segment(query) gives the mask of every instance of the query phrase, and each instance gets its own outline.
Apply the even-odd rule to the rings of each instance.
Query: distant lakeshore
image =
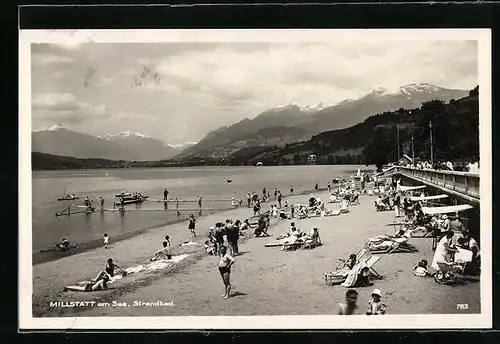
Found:
[[[36,171],[49,170],[96,169],[131,168],[159,167],[179,167],[202,166],[252,166],[254,165],[237,164],[233,164],[225,159],[209,158],[204,158],[184,160],[170,160],[148,161],[136,161],[112,160],[97,158],[79,158],[55,155],[37,152],[32,152],[32,170]],[[359,165],[359,162],[353,162],[351,163],[334,164],[332,163],[313,163],[319,165]],[[282,163],[271,164],[265,166],[274,166],[285,165]],[[302,164],[290,163],[289,165],[307,165],[307,163]]]

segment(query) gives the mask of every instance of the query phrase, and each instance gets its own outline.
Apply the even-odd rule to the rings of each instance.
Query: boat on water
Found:
[[[80,198],[76,196],[72,196],[68,195],[68,196],[58,198],[58,199],[56,200],[61,201],[76,200]]]
[[[230,179],[229,177],[227,180],[227,183],[231,183],[232,181],[231,177]]]
[[[141,203],[145,201],[150,197],[148,196],[141,196],[143,197],[131,198],[133,197],[125,198],[124,196],[123,200],[123,204],[137,204]],[[120,205],[122,204],[121,201],[115,201],[115,205]]]
[[[260,162],[257,162],[256,166],[258,167],[262,167],[263,165],[263,163],[259,161]]]
[[[141,195],[140,193],[133,193],[135,194],[131,194],[128,196],[122,196],[124,195],[116,196],[120,199],[119,201],[115,201],[115,205],[121,205],[123,199],[123,204],[134,204],[141,203],[147,200],[148,200],[149,196],[145,195]]]
[[[131,196],[133,195],[129,192],[127,191],[123,191],[115,195],[117,197],[124,197]]]

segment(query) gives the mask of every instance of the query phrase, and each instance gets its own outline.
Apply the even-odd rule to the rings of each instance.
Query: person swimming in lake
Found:
[[[225,288],[225,294],[221,296],[226,299],[230,296],[231,288],[230,282],[231,266],[235,263],[235,259],[227,253],[227,250],[225,246],[220,246],[220,260],[218,264],[218,268],[222,278]]]

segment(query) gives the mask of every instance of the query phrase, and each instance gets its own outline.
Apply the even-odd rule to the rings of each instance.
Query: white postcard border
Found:
[[[241,329],[431,329],[492,328],[492,163],[491,108],[491,29],[391,29],[265,30],[243,30],[21,30],[19,34],[19,186],[19,329]],[[31,75],[30,43],[64,43],[74,45],[81,43],[168,42],[293,42],[301,41],[322,42],[331,41],[372,40],[411,41],[430,40],[478,40],[478,77],[480,107],[480,187],[481,201],[480,220],[482,231],[480,240],[482,260],[481,287],[481,314],[411,315],[386,315],[382,317],[321,315],[267,316],[197,316],[175,317],[66,317],[34,318],[32,314],[32,291],[31,178]]]

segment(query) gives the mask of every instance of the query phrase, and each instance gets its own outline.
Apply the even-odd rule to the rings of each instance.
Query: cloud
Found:
[[[41,94],[33,96],[32,105],[33,109],[52,111],[58,112],[59,111],[75,111],[79,110],[82,106],[74,95],[70,93],[53,93],[51,94]]]
[[[42,53],[31,54],[32,62],[33,66],[44,66],[50,64],[54,64],[58,65],[65,64],[69,64],[73,63],[73,59],[69,58],[69,57],[52,54]]]
[[[51,123],[78,124],[90,120],[96,120],[109,118],[110,114],[106,106],[103,104],[94,105],[79,101],[76,96],[70,93],[53,93],[49,94],[37,94],[33,97],[32,101],[33,117],[40,121]]]
[[[170,137],[180,142],[198,140],[210,130],[235,123],[246,117],[252,118],[270,108],[292,102],[304,106],[322,102],[326,106],[363,95],[379,85],[389,88],[415,82],[425,82],[448,88],[469,89],[477,85],[477,43],[470,41],[357,41],[297,43],[196,43],[72,44],[65,46],[50,44],[39,44],[32,47],[35,56],[33,60],[33,93],[46,97],[34,99],[33,107],[36,118],[65,115],[71,120],[70,113],[86,113],[85,118],[92,118],[94,122],[82,120],[79,125],[82,130],[112,132],[118,127],[122,130],[137,130],[167,141]],[[89,104],[106,104],[101,107]]]

